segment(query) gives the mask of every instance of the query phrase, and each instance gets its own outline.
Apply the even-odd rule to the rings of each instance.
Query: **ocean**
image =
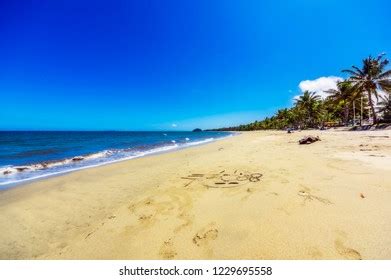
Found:
[[[0,189],[11,187],[27,181],[60,174],[91,167],[167,151],[198,145],[216,140],[220,138],[228,137],[232,133],[224,132],[142,132],[108,131],[90,131],[86,132],[72,131],[0,131]]]

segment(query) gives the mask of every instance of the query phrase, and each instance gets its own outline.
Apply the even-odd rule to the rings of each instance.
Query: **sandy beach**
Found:
[[[27,184],[0,192],[0,259],[391,259],[391,130],[358,132],[329,131],[306,131],[289,134],[277,131],[249,132],[205,145],[84,170]],[[308,145],[298,145],[298,139],[307,134],[320,135],[321,141]]]

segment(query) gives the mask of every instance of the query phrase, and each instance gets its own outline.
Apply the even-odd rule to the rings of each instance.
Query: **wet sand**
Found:
[[[329,130],[288,133],[274,131],[246,133],[210,144],[79,171],[62,176],[50,178],[0,192],[0,259],[391,259],[391,131],[346,132]],[[297,141],[306,134],[320,135],[321,141],[308,145],[298,145]]]

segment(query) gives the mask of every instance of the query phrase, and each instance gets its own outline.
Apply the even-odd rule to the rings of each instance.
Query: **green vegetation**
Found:
[[[386,122],[391,122],[391,94],[386,95],[388,96],[381,96],[381,101],[378,103],[379,107],[379,112],[383,114],[383,120]]]
[[[366,120],[371,120],[373,124],[391,121],[391,70],[384,70],[389,62],[382,54],[375,58],[370,56],[362,61],[362,68],[354,66],[350,69],[341,71],[350,75],[346,80],[337,83],[337,89],[332,89],[325,91],[328,95],[324,100],[314,92],[305,91],[296,99],[293,107],[278,110],[273,116],[248,124],[231,127],[222,128],[216,130],[244,131],[253,130],[276,129],[299,128],[303,129],[310,128],[318,128],[332,126],[346,126],[350,124],[355,125],[359,122],[361,124]],[[375,100],[380,102],[375,105]],[[383,95],[379,94],[382,90]]]

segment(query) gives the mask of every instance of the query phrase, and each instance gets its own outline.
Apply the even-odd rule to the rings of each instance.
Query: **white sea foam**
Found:
[[[215,140],[215,138],[208,138],[208,139],[192,142],[190,142],[183,145],[185,146],[193,146],[207,143],[211,142]],[[220,137],[219,139],[221,139]]]
[[[108,150],[83,156],[78,156],[71,158],[62,160],[33,164],[25,166],[8,166],[4,168],[0,168],[0,175],[7,176],[17,173],[24,172],[28,172],[44,170],[63,166],[68,165],[87,160],[92,160],[102,158],[109,156],[114,153]],[[0,185],[4,184],[0,181]]]

